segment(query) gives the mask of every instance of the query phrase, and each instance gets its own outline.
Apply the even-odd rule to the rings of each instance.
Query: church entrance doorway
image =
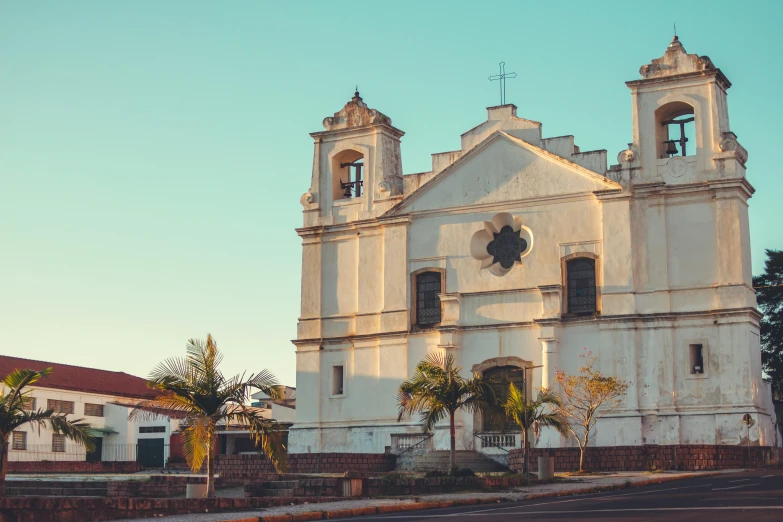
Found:
[[[524,390],[524,373],[523,368],[515,366],[497,366],[483,371],[484,377],[493,381],[493,389],[501,404],[505,403],[508,394],[509,386],[512,382],[519,390]],[[519,430],[513,421],[505,415],[502,407],[497,407],[483,416],[482,421],[482,430],[484,433],[501,432],[514,432]]]

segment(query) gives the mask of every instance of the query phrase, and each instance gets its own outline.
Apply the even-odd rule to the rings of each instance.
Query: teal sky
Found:
[[[457,149],[460,134],[486,119],[485,107],[498,104],[497,85],[486,80],[502,59],[519,76],[507,84],[507,100],[519,106],[519,116],[543,122],[544,136],[574,134],[582,150],[607,149],[611,163],[631,139],[631,104],[625,81],[638,78],[638,67],[663,54],[671,38],[673,21],[687,52],[708,55],[735,85],[728,91],[731,128],[749,151],[748,178],[757,191],[750,203],[754,274],[762,269],[764,248],[782,248],[780,154],[783,74],[776,62],[783,51],[783,2],[687,1],[626,2],[539,1],[487,2],[293,2],[99,1],[41,2],[1,0],[0,13],[0,353],[129,372],[144,376],[163,357],[183,354],[186,339],[212,333],[225,353],[226,372],[273,370],[287,385],[295,383],[294,339],[299,308],[300,241],[293,228],[301,225],[300,195],[309,187],[312,152],[310,132],[322,130],[321,120],[344,106],[357,83],[365,102],[388,115],[403,132],[402,153],[405,173],[429,170],[431,153]]]

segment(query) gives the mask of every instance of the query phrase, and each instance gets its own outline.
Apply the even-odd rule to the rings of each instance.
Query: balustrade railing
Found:
[[[479,445],[481,449],[493,448],[497,448],[507,452],[509,448],[514,448],[518,447],[517,440],[517,434],[507,433],[475,433],[474,436],[481,441]]]
[[[432,434],[391,434],[391,452],[398,455],[413,449],[432,449]]]

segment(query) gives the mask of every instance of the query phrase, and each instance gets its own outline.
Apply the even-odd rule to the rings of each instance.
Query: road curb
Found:
[[[418,502],[370,507],[307,512],[294,514],[280,515],[269,515],[235,520],[222,520],[217,522],[307,522],[332,519],[356,517],[433,509],[440,509],[471,505],[507,502],[511,499],[503,497],[458,499],[448,501],[434,502]],[[626,484],[603,486],[596,486],[564,491],[525,495],[524,500],[558,497],[633,488],[693,478],[706,478],[721,475],[720,472],[709,473],[691,474],[669,477],[658,477]]]
[[[706,478],[721,475],[720,471],[712,473],[707,473],[680,475],[672,477],[659,477],[641,481],[633,482],[630,485],[624,484],[587,487],[585,488],[554,492],[533,494],[525,495],[524,500],[558,497],[600,492],[634,488],[692,478]]]

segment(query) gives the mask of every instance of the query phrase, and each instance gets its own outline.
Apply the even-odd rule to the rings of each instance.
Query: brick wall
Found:
[[[134,473],[141,470],[140,465],[136,462],[94,462],[94,463],[82,461],[34,461],[26,462],[9,462],[9,472],[14,473]]]
[[[0,497],[0,522],[86,522],[100,520],[147,518],[178,514],[231,512],[302,503],[298,498],[224,498],[202,499],[152,499],[33,497]],[[322,498],[318,501],[341,500],[337,498]]]
[[[186,495],[187,484],[206,484],[206,477],[197,477],[186,475],[155,475],[146,480],[110,481],[107,487],[107,497],[147,498],[169,498]],[[221,477],[215,480],[215,487],[243,486],[243,481],[239,480],[225,479]]]
[[[779,448],[763,447],[722,446],[718,445],[645,445],[641,446],[589,447],[585,450],[584,469],[594,471],[638,471],[659,469],[664,470],[704,470],[770,466],[781,462],[781,453]],[[531,471],[537,471],[537,457],[550,455],[555,457],[555,471],[577,471],[579,466],[579,448],[530,448]],[[510,451],[509,460],[509,467],[514,470],[522,470],[525,453],[520,448]]]
[[[391,471],[395,469],[395,455],[381,454],[338,453],[322,453],[318,454],[288,454],[288,473],[342,473],[348,471],[371,473]],[[216,472],[223,478],[255,478],[263,474],[274,474],[275,470],[270,461],[264,455],[233,455],[229,456],[219,455],[216,459]]]
[[[485,490],[506,489],[520,486],[523,479],[519,477],[442,477],[420,478],[401,478],[394,475],[380,478],[362,479],[362,497],[405,495],[434,494],[470,490]],[[343,478],[328,478],[324,477],[310,478],[300,478],[288,477],[284,476],[272,480],[296,480],[297,486],[294,490],[295,497],[337,497],[343,495]],[[244,488],[246,497],[254,497],[264,495],[270,486],[268,481],[247,483]]]

